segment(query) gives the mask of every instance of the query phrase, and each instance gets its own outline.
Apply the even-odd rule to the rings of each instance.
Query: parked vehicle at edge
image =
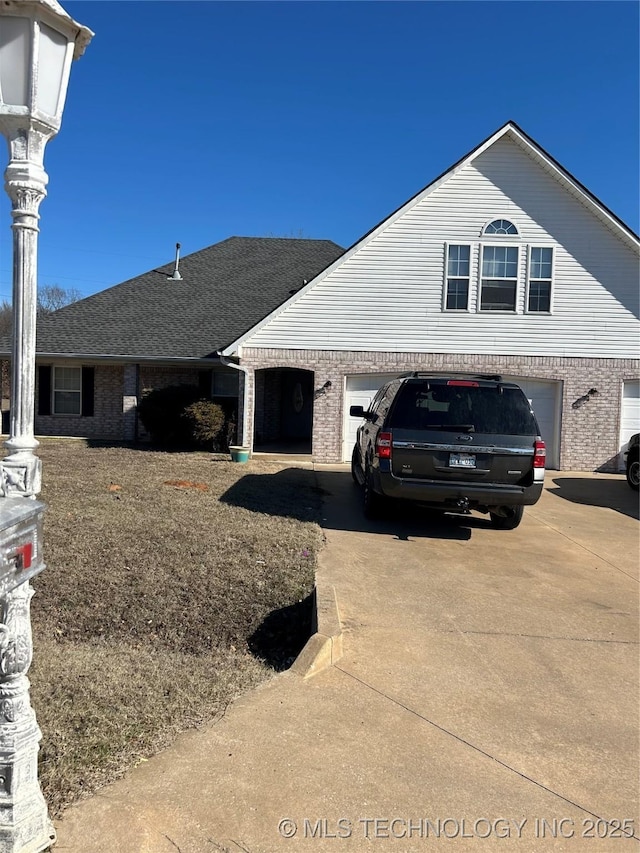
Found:
[[[626,463],[626,476],[629,486],[637,492],[639,488],[640,470],[640,433],[635,433],[629,440],[627,450],[625,453]]]
[[[362,406],[351,406],[350,416],[365,418],[358,430],[352,458],[352,476],[363,489],[364,511],[370,517],[380,514],[386,500],[391,498],[412,501],[441,510],[467,512],[472,509],[489,514],[493,525],[501,529],[513,529],[521,522],[524,506],[536,504],[541,495],[545,472],[546,452],[535,416],[522,389],[516,384],[502,381],[500,376],[460,374],[440,374],[413,372],[390,381],[379,390],[366,412]]]

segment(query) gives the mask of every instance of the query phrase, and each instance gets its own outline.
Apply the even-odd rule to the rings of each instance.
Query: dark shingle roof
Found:
[[[341,255],[345,250],[329,240],[233,237],[180,259],[181,281],[167,280],[173,271],[173,262],[65,307],[38,321],[37,350],[39,354],[77,354],[150,358],[207,358],[251,328]]]

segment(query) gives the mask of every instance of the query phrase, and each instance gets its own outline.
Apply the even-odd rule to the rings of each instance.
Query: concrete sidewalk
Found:
[[[56,850],[89,853],[171,853],[315,851],[556,850],[624,851],[638,848],[638,544],[637,500],[620,477],[548,473],[545,494],[516,531],[494,531],[483,516],[426,520],[423,513],[403,513],[374,524],[362,519],[358,494],[344,465],[318,472],[320,486],[328,493],[324,523],[328,544],[321,556],[318,579],[325,591],[335,589],[343,635],[337,637],[330,608],[320,618],[333,664],[309,679],[288,671],[235,703],[217,724],[181,736],[173,746],[70,810],[59,823]],[[315,638],[326,659],[327,643]],[[631,828],[637,839],[624,837]]]

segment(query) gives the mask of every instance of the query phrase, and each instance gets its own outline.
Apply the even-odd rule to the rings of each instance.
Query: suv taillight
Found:
[[[377,457],[381,459],[391,459],[392,443],[392,432],[379,432],[376,440],[375,451]]]
[[[533,468],[545,468],[546,462],[546,449],[544,441],[538,440],[534,442],[534,449]]]

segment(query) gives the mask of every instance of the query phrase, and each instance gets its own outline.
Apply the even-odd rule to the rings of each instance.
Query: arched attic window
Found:
[[[483,233],[484,235],[495,236],[518,236],[518,229],[511,221],[504,219],[497,219],[492,221],[484,228]]]

